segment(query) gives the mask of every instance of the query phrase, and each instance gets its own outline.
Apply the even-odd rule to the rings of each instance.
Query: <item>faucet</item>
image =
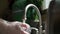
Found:
[[[38,33],[38,34],[42,34],[42,20],[40,12],[38,8],[36,8],[38,7],[33,4],[28,4],[25,8],[25,13],[23,21],[24,24],[27,18],[26,15],[27,14],[27,10],[31,7],[35,8],[39,17],[39,30],[36,29],[38,28],[32,28],[30,29],[34,29],[39,32]]]

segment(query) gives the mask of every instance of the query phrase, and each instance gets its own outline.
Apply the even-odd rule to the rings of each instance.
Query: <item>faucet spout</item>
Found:
[[[25,13],[23,21],[24,24],[25,22],[27,18],[26,19],[27,10],[31,7],[35,8],[39,17],[39,34],[42,34],[42,23],[41,14],[38,8],[36,8],[38,7],[33,4],[28,4],[25,8]]]

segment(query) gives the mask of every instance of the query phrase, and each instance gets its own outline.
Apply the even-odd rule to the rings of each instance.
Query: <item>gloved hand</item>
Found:
[[[26,30],[30,28],[31,27],[27,24],[24,24],[20,22],[17,21],[11,22],[6,21],[2,19],[0,19],[0,34],[30,34],[30,33],[26,31]],[[22,31],[22,29],[23,29],[23,30]]]

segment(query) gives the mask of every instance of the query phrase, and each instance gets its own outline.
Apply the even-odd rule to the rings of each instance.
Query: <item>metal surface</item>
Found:
[[[26,19],[27,10],[31,7],[35,8],[37,12],[37,13],[39,16],[39,26],[40,24],[39,29],[39,33],[37,34],[42,34],[42,20],[40,12],[38,8],[36,8],[38,7],[33,4],[28,4],[30,5],[27,5],[25,9],[25,13],[23,21],[24,24],[25,22],[27,18]]]

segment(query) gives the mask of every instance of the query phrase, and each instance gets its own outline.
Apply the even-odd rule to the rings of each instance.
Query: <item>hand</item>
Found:
[[[0,19],[0,34],[30,34],[28,32],[24,30],[23,32],[20,28],[25,27],[27,28],[25,29],[29,28],[28,25],[22,23],[17,21],[13,22],[9,22],[2,19]],[[23,27],[18,27],[21,26]],[[22,24],[23,24],[23,25],[22,26]]]

